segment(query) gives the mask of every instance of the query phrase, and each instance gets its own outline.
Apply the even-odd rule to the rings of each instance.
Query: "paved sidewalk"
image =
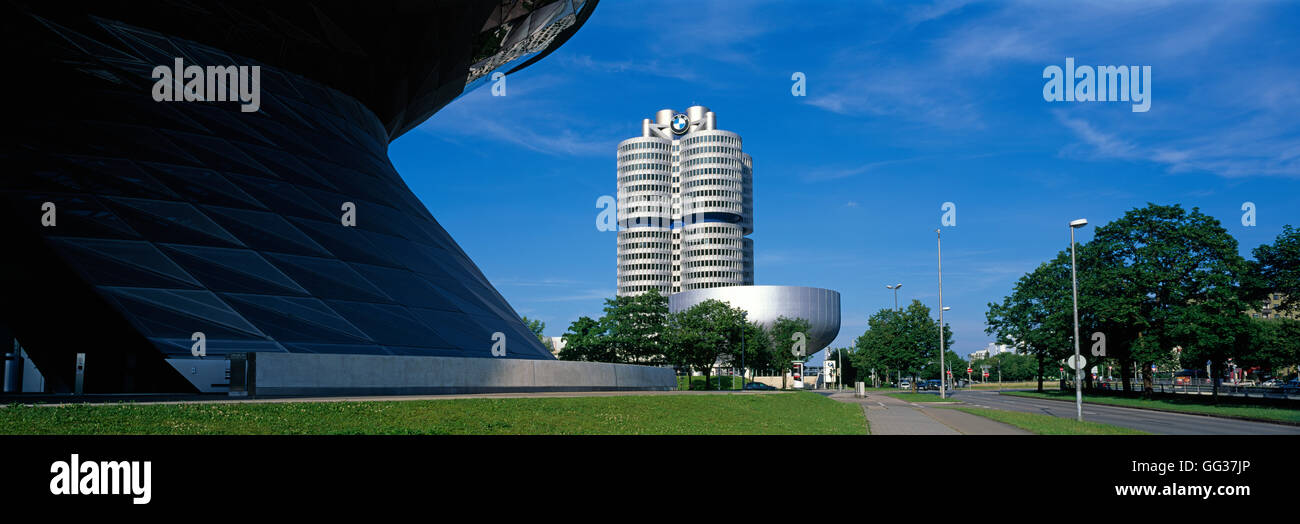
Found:
[[[843,402],[860,404],[865,407],[871,435],[1017,435],[1030,433],[1021,429],[985,418],[955,410],[936,406],[925,406],[920,403],[913,403],[880,394],[870,394],[864,399],[857,398],[850,392],[831,394],[830,398]]]

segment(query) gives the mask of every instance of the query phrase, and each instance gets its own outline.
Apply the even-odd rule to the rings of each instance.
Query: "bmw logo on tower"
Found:
[[[686,133],[690,126],[690,121],[685,114],[677,113],[679,114],[674,115],[671,121],[671,129],[674,134],[680,135]]]

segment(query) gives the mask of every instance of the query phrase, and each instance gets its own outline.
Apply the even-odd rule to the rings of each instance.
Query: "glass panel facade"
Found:
[[[7,46],[25,51],[10,66],[42,81],[28,108],[9,124],[21,135],[0,145],[7,172],[0,180],[0,218],[9,251],[1,280],[3,323],[12,329],[55,391],[70,390],[75,352],[87,352],[87,392],[184,391],[190,386],[163,359],[191,357],[191,335],[203,332],[209,357],[240,351],[491,357],[492,333],[506,333],[509,358],[553,359],[473,263],[406,186],[387,158],[386,145],[494,71],[523,66],[565,40],[589,15],[596,1],[479,2],[451,5],[416,3],[375,10],[323,4],[310,10],[286,3],[224,5],[196,18],[189,2],[158,1],[68,6],[57,3],[1,6]],[[153,69],[179,59],[187,66],[260,66],[259,110],[244,113],[238,101],[155,101]],[[318,45],[346,33],[356,49]],[[355,205],[355,225],[342,221],[344,202]],[[268,27],[249,27],[250,19],[264,20]],[[375,59],[402,54],[403,61]]]

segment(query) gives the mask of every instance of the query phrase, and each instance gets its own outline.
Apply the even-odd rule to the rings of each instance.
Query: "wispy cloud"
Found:
[[[496,279],[493,283],[498,286],[533,287],[567,287],[585,284],[589,284],[589,282],[577,280],[557,278],[536,278],[532,279],[510,278]]]
[[[927,4],[910,6],[906,12],[906,19],[911,23],[915,24],[942,18],[947,15],[957,11],[966,6],[971,4],[973,0],[941,0]]]
[[[1078,118],[1069,118],[1064,111],[1056,111],[1056,118],[1086,144],[1091,147],[1093,152],[1100,157],[1130,159],[1139,158],[1137,149],[1133,144],[1098,130],[1085,120]]]
[[[850,167],[824,167],[811,170],[802,175],[803,181],[814,182],[834,180],[874,173],[885,167],[919,160],[919,158],[907,158],[878,161]]]
[[[614,297],[616,293],[615,289],[611,288],[592,288],[569,294],[533,298],[521,300],[521,302],[557,302],[578,301],[598,299],[605,299]]]
[[[1095,1],[1067,10],[1054,3],[1019,1],[977,6],[962,0],[934,2],[905,10],[887,40],[874,46],[835,53],[816,76],[822,81],[809,87],[808,105],[846,116],[889,117],[938,129],[968,131],[986,130],[989,120],[1004,110],[990,102],[1004,96],[1006,73],[1024,71],[1026,65],[1060,64],[1066,56],[1106,64],[1161,63],[1160,78],[1171,79],[1178,75],[1205,75],[1196,62],[1209,50],[1248,38],[1267,3],[1204,4],[1171,2]],[[903,58],[887,50],[897,41],[907,42],[909,54]],[[944,18],[942,25],[919,23]],[[1031,75],[1029,85],[1037,83],[1037,77]],[[1035,96],[1037,91],[1026,91],[1025,96]],[[948,16],[960,10],[962,17]]]
[[[680,63],[669,63],[657,58],[650,58],[642,61],[634,60],[600,60],[587,55],[576,56],[572,55],[561,55],[556,57],[555,63],[570,68],[599,73],[633,73],[648,76],[681,80],[691,82],[701,81],[702,77],[695,68],[687,67]]]
[[[1058,120],[1073,133],[1079,142],[1065,146],[1061,151],[1062,156],[1100,160],[1118,160],[1141,161],[1164,165],[1168,173],[1207,172],[1229,178],[1259,175],[1272,176],[1300,177],[1300,131],[1293,129],[1279,129],[1271,116],[1259,117],[1214,133],[1170,140],[1156,140],[1153,145],[1143,145],[1100,130],[1081,118],[1072,118],[1062,111],[1057,113]]]
[[[611,124],[599,125],[574,125],[575,121],[583,120],[577,110],[566,114],[550,104],[537,104],[537,100],[552,97],[568,88],[567,83],[554,77],[540,76],[518,78],[513,75],[506,78],[507,96],[492,96],[489,84],[462,96],[417,129],[450,141],[460,137],[490,140],[553,156],[609,156],[620,139],[618,127]],[[557,118],[557,114],[565,114],[566,118]]]
[[[774,0],[737,2],[729,1],[701,2],[697,0],[655,2],[653,9],[654,17],[647,19],[645,6],[639,2],[601,4],[602,13],[627,32],[629,38],[639,42],[640,48],[660,54],[670,54],[680,57],[690,57],[693,63],[702,60],[752,67],[759,62],[758,56],[763,50],[759,42],[760,38],[792,22],[791,13],[806,12],[807,7]]]

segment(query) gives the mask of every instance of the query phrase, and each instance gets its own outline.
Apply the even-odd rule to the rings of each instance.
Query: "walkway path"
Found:
[[[913,403],[876,393],[869,394],[867,398],[859,399],[850,392],[829,394],[832,399],[864,406],[872,435],[1008,435],[1031,434],[1021,429],[981,417],[952,409],[925,405],[930,403]]]

